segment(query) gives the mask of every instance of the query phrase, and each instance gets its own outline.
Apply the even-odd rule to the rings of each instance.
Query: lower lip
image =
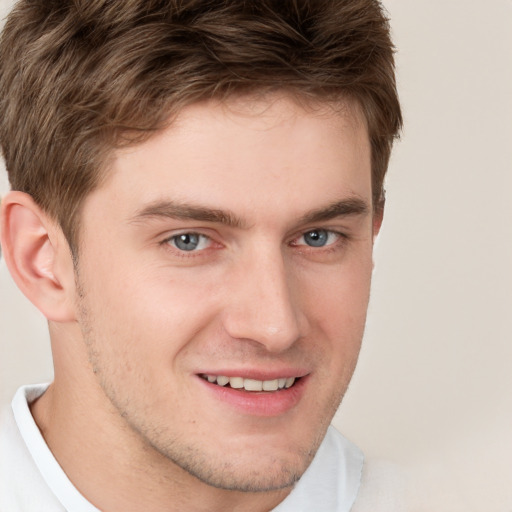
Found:
[[[298,379],[291,388],[270,392],[253,392],[225,387],[210,383],[206,380],[198,376],[198,380],[217,399],[245,414],[270,417],[283,414],[295,407],[303,396],[308,378],[306,376]]]

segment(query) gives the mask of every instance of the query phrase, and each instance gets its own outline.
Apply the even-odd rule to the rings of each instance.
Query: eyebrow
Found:
[[[191,204],[164,200],[166,201],[158,201],[150,204],[138,212],[131,220],[131,222],[140,222],[152,218],[169,218],[179,220],[191,220],[205,222],[222,224],[229,227],[240,228],[245,228],[245,222],[232,213],[224,210],[198,206]]]
[[[356,216],[364,216],[370,212],[370,208],[367,202],[363,199],[357,196],[353,196],[343,200],[332,203],[326,206],[307,213],[301,218],[301,223],[306,224],[310,224],[334,219],[339,217]]]
[[[189,220],[221,224],[234,228],[243,229],[247,227],[247,223],[230,211],[206,207],[185,203],[166,200],[151,203],[136,213],[130,222],[134,223],[143,222],[147,219],[156,218],[169,218],[177,220]],[[368,203],[360,197],[353,196],[342,200],[327,205],[327,206],[312,210],[300,218],[299,224],[310,224],[329,220],[340,217],[355,216],[360,216],[368,214],[370,210]]]

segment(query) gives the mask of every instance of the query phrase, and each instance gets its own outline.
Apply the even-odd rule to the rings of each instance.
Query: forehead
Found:
[[[371,203],[371,166],[370,147],[364,117],[356,104],[347,101],[334,104],[302,102],[285,95],[260,97],[241,97],[222,102],[202,102],[185,107],[173,120],[170,126],[142,144],[117,151],[106,180],[92,195],[92,200],[109,197],[110,206],[123,216],[130,216],[145,204],[170,198],[175,201],[192,202],[214,208],[228,208],[255,213],[275,212],[287,204],[290,210],[312,209],[347,196],[356,195]]]

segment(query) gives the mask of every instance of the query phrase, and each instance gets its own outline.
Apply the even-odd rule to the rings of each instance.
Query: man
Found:
[[[353,374],[363,334],[371,280],[373,242],[381,224],[384,204],[383,183],[391,147],[401,125],[388,24],[377,1],[245,1],[99,0],[20,1],[6,23],[0,50],[0,138],[12,189],[2,200],[1,241],[6,262],[17,285],[48,319],[56,379],[50,385],[19,389],[4,425],[0,504],[7,510],[246,511],[349,510],[357,499],[363,462],[362,452],[328,426]]]

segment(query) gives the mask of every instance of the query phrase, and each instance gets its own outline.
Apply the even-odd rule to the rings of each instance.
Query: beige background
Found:
[[[512,512],[512,199],[512,0],[386,0],[397,47],[399,86],[406,122],[404,134],[393,155],[388,181],[388,202],[384,227],[378,242],[373,292],[365,342],[354,380],[334,423],[370,456],[391,459],[404,467],[415,488],[409,511]],[[6,403],[18,385],[51,379],[51,362],[44,318],[16,291],[4,266],[0,261],[0,403]],[[0,169],[0,195],[8,189],[5,173]],[[2,15],[9,9],[10,0],[0,0]]]

